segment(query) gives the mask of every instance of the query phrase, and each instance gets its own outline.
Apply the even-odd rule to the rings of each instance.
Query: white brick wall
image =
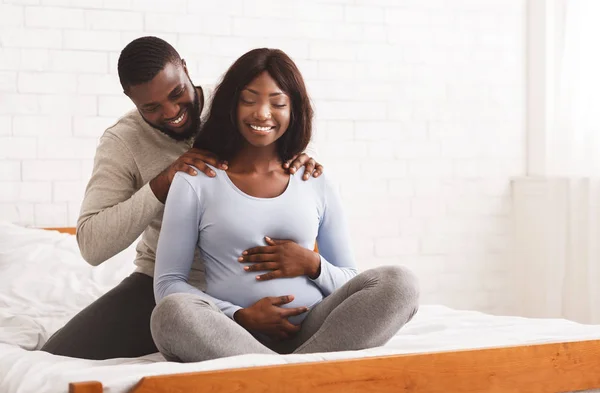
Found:
[[[325,169],[339,180],[361,269],[388,264],[407,264],[421,276],[424,301],[494,312],[510,312],[511,301],[507,267],[512,248],[509,178],[524,173],[525,151],[524,112],[524,0],[400,0],[311,0],[299,2],[267,0],[202,1],[190,0],[0,0],[0,219],[38,226],[74,225],[91,167],[96,143],[103,130],[133,105],[121,92],[116,73],[117,56],[124,45],[141,35],[157,35],[170,41],[187,61],[194,82],[213,85],[236,57],[256,46],[278,47],[289,53],[297,62],[306,79],[316,109],[315,140]]]

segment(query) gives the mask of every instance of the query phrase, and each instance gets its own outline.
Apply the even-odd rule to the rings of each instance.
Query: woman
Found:
[[[290,58],[278,49],[255,49],[245,54],[232,65],[215,91],[210,112],[196,143],[229,161],[228,172],[215,168],[215,178],[177,173],[169,192],[157,251],[154,283],[157,305],[151,319],[152,335],[159,350],[169,360],[191,362],[243,354],[304,353],[363,349],[385,344],[417,311],[418,291],[415,278],[408,270],[398,267],[382,267],[358,274],[350,245],[350,239],[337,192],[326,174],[307,182],[301,182],[302,170],[293,175],[286,174],[281,164],[305,148],[311,137],[313,113],[301,74]],[[187,280],[194,254],[197,247],[205,264],[207,287],[200,289],[187,284]],[[312,251],[316,238],[319,253]]]

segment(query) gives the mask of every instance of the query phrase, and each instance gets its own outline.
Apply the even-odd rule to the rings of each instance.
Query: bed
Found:
[[[386,346],[367,350],[303,355],[248,355],[188,364],[166,362],[159,353],[133,359],[93,361],[56,356],[37,351],[50,335],[77,312],[113,286],[133,270],[134,249],[130,248],[98,267],[91,268],[79,256],[72,228],[61,228],[53,231],[25,228],[0,220],[0,393],[49,392],[95,393],[224,392],[455,392],[545,392],[600,391],[600,326],[579,324],[561,319],[533,319],[492,315],[466,310],[457,310],[438,305],[423,305],[417,315]]]

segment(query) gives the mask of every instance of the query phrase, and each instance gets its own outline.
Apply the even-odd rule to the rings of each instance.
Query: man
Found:
[[[128,247],[142,235],[137,245],[136,271],[107,293],[78,314],[47,341],[41,350],[59,355],[91,359],[104,359],[120,357],[136,357],[158,352],[150,333],[150,317],[155,304],[153,284],[154,261],[165,201],[175,173],[180,170],[197,176],[193,166],[208,176],[216,176],[207,164],[226,169],[228,165],[208,152],[191,148],[199,126],[205,98],[202,88],[194,86],[189,76],[185,62],[171,45],[157,37],[145,37],[134,40],[124,48],[118,61],[118,73],[124,92],[137,107],[107,129],[101,138],[96,153],[93,172],[87,187],[77,227],[77,239],[83,258],[95,267]],[[283,164],[292,173],[305,164],[307,173],[318,177],[323,168],[303,153],[292,163]],[[197,251],[189,281],[204,284],[204,273]]]

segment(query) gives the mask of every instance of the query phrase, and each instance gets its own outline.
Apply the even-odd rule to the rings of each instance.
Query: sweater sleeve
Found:
[[[324,208],[319,227],[317,238],[317,242],[321,259],[321,268],[320,275],[313,281],[321,290],[325,296],[328,296],[358,274],[357,268],[351,245],[348,227],[342,206],[339,194],[334,184],[324,175],[322,175],[324,184]]]
[[[164,215],[156,253],[154,283],[154,292],[157,303],[168,295],[178,293],[187,293],[196,294],[201,298],[212,302],[232,320],[233,314],[242,308],[231,303],[217,299],[209,295],[188,283],[189,274],[194,258],[194,252],[198,242],[199,228],[202,212],[199,196],[190,183],[181,174],[177,173],[173,181],[166,201]]]
[[[77,240],[82,256],[86,261],[95,266],[100,264],[125,249],[137,239],[151,222],[162,211],[163,205],[155,196],[148,183],[138,190],[136,186],[136,176],[138,170],[131,153],[120,140],[110,135],[104,135],[101,139],[96,151],[94,166],[91,178],[87,186],[76,231]]]

